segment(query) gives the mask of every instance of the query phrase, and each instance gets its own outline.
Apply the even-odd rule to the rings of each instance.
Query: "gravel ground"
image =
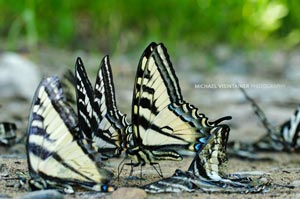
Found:
[[[203,72],[203,68],[198,68],[175,67],[180,83],[184,98],[196,106],[212,120],[227,115],[234,116],[229,123],[231,129],[230,140],[238,140],[249,141],[254,140],[266,132],[252,112],[251,106],[246,101],[238,89],[234,88],[236,83],[248,84],[251,88],[246,91],[252,96],[263,109],[270,120],[275,125],[279,125],[290,117],[299,102],[300,96],[299,88],[300,78],[295,77],[300,70],[299,65],[295,67],[300,59],[298,54],[294,53],[288,55],[281,53],[284,57],[274,61],[270,58],[268,62],[259,57],[255,61],[253,69],[239,70],[236,65],[247,63],[247,61],[238,61],[241,59],[248,60],[243,57],[234,58],[236,62],[224,57],[219,58],[220,62],[225,60],[224,64],[210,72]],[[212,194],[199,192],[191,193],[167,194],[147,194],[146,198],[257,198],[300,198],[300,159],[299,154],[277,153],[260,154],[274,159],[274,161],[258,162],[229,158],[228,165],[228,173],[243,171],[264,171],[273,179],[274,184],[289,185],[295,185],[294,189],[275,187],[268,188],[265,193],[255,194],[234,194],[216,193]],[[22,142],[9,148],[0,146],[0,198],[15,197],[22,197],[27,191],[17,186],[17,180],[8,181],[3,179],[16,177],[16,171],[22,171],[27,173],[27,166],[24,143]],[[138,55],[133,61],[120,57],[112,57],[114,79],[120,110],[130,116],[132,90],[135,72],[135,67],[138,60]],[[0,98],[1,121],[12,121],[16,123],[19,129],[17,133],[19,139],[23,136],[27,125],[27,119],[30,103],[27,99],[12,97]],[[60,59],[56,58],[57,53],[40,52],[40,54],[26,57],[37,63],[42,74],[47,75],[55,73],[61,74],[73,61],[79,53],[69,53]],[[114,179],[112,183],[119,187],[138,186],[152,182],[160,178],[151,167],[147,166],[143,170],[143,176],[148,180],[142,181],[127,181],[123,179],[129,174],[129,168],[125,168],[119,181]],[[186,170],[193,158],[187,156],[182,162],[162,162],[161,166],[164,176],[170,176],[177,168]],[[64,198],[97,198],[101,197],[110,198],[118,198],[117,193],[104,195],[80,190],[74,195],[65,195]],[[98,65],[98,56],[82,54],[90,75],[94,73],[97,69],[90,67]],[[122,159],[112,159],[107,162],[107,168],[117,174],[117,168]],[[198,61],[185,62],[185,60],[178,60],[179,65],[193,65]],[[128,189],[124,191],[138,195],[138,189]],[[139,175],[140,170],[136,167],[134,175]],[[270,64],[275,67],[263,68]],[[259,88],[263,86],[269,85],[269,88]],[[295,70],[292,74],[288,69]],[[249,56],[254,58],[256,54]],[[145,196],[141,193],[140,198]],[[59,59],[61,63],[58,67]],[[232,68],[227,65],[232,64]]]

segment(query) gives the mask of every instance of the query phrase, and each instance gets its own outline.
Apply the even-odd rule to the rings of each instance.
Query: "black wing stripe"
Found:
[[[101,122],[105,116],[106,115],[108,110],[107,103],[110,93],[106,91],[105,81],[104,80],[103,67],[105,66],[104,59],[101,60],[100,66],[98,70],[95,84],[94,89],[94,94],[95,110],[97,114],[100,118],[99,118]]]
[[[140,61],[139,62],[137,71],[134,86],[135,84],[135,88],[134,88],[132,104],[133,104],[132,109],[132,122],[134,125],[139,124],[139,117],[136,113],[135,107],[134,104],[138,105],[140,100],[138,96],[136,96],[141,94],[141,89],[142,89],[141,85],[143,85],[140,81],[143,79],[146,62],[147,62],[153,50],[157,45],[156,43],[151,43],[146,49],[141,57]],[[138,137],[139,136],[139,132],[136,132],[136,136]],[[134,128],[138,131],[138,128],[134,127]]]
[[[92,86],[88,78],[83,64],[80,58],[78,58],[76,62],[76,68],[75,72],[76,82],[77,100],[78,118],[78,122],[79,126],[87,138],[92,139],[93,132],[98,128],[98,124],[100,120],[97,114],[94,110],[95,110],[94,103],[94,95],[93,91]]]
[[[163,79],[168,87],[167,86],[170,98],[171,96],[172,102],[182,102],[183,98],[182,99],[181,91],[179,86],[178,79],[176,75],[168,54],[166,49],[163,44],[159,44],[153,51],[153,55],[159,70],[162,74]]]
[[[116,119],[119,119],[119,115],[116,103],[115,92],[115,91],[112,74],[110,62],[108,56],[105,56],[103,59],[101,69],[101,71],[103,75],[103,81],[105,82],[104,87],[105,85],[105,91],[107,99],[106,100],[106,104],[107,108]]]
[[[281,127],[281,136],[282,136],[284,141],[287,146],[285,147],[289,147],[298,148],[300,143],[298,143],[299,136],[300,130],[300,111],[299,113],[300,106],[298,106],[296,110],[292,116],[289,121],[285,122]]]

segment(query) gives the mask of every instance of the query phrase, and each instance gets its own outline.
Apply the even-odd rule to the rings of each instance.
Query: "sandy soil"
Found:
[[[210,118],[214,120],[222,116],[229,115],[233,116],[233,120],[229,122],[231,128],[230,139],[235,140],[251,141],[265,133],[265,129],[261,125],[253,114],[251,107],[245,100],[241,93],[236,89],[195,89],[194,85],[197,83],[209,83],[216,82],[225,83],[238,81],[242,79],[246,82],[254,83],[269,82],[273,83],[282,82],[280,78],[274,77],[267,79],[263,76],[258,75],[260,79],[254,78],[255,74],[251,78],[237,74],[231,75],[228,73],[222,72],[211,74],[206,76],[200,73],[185,72],[184,69],[176,68],[183,94],[186,99],[196,106]],[[273,183],[279,185],[294,185],[295,189],[273,186],[266,189],[265,193],[253,194],[232,194],[216,193],[212,194],[199,192],[191,193],[167,194],[148,194],[147,198],[151,199],[166,198],[257,198],[300,198],[300,154],[276,153],[261,154],[261,155],[274,158],[274,161],[252,161],[229,158],[228,165],[228,173],[244,171],[262,171],[268,174],[273,179]],[[295,92],[295,88],[289,86],[290,82],[284,80],[286,87],[279,89],[251,89],[249,94],[255,98],[265,111],[270,120],[274,125],[278,125],[288,119],[293,113],[300,98],[299,92]],[[4,179],[17,177],[16,173],[21,171],[27,173],[27,165],[25,153],[25,147],[22,143],[10,148],[0,147],[0,198],[5,198],[8,196],[14,198],[18,197],[27,192],[24,188],[18,188],[18,180],[6,180]],[[135,67],[128,69],[129,64],[120,67],[120,71],[113,68],[114,77],[118,101],[120,110],[125,113],[130,113],[131,105],[132,87],[135,71]],[[18,134],[19,138],[23,136],[27,125],[27,119],[30,102],[26,102],[15,100],[8,100],[4,101],[0,100],[2,114],[0,116],[1,121],[13,121],[17,123],[19,129]],[[159,179],[158,175],[152,167],[148,166],[143,169],[143,177],[148,180],[142,181],[126,181],[130,168],[124,168],[119,181],[115,178],[112,183],[118,187],[139,186],[152,182]],[[186,170],[191,162],[192,157],[188,157],[180,162],[161,162],[161,166],[164,176],[171,176],[176,169]],[[122,159],[114,159],[106,162],[108,169],[114,172],[116,177],[118,166]],[[91,193],[80,190],[75,195],[66,195],[65,198],[83,198],[84,193]],[[136,167],[134,175],[140,176],[140,169]],[[54,68],[48,68],[47,74],[53,74]],[[57,52],[50,60],[56,60]],[[293,82],[293,85],[299,85],[299,80],[297,83]],[[65,57],[77,57],[74,55]],[[118,63],[116,57],[114,63]],[[59,58],[57,62],[63,62]],[[108,193],[107,198],[111,198]]]
[[[240,160],[232,158],[228,161],[228,173],[240,172],[243,171],[263,171],[272,179],[274,184],[267,188],[264,193],[252,194],[241,194],[237,193],[233,194],[219,193],[200,193],[202,192],[171,194],[148,194],[147,198],[151,198],[155,199],[162,198],[239,198],[296,198],[300,197],[300,168],[299,166],[300,162],[299,155],[294,154],[276,153],[263,154],[269,157],[273,157],[274,161],[259,162],[243,160]],[[27,173],[27,163],[25,157],[16,157],[0,156],[1,168],[0,193],[0,198],[7,195],[13,198],[19,197],[27,191],[23,188],[18,187],[19,181],[17,180],[4,180],[4,178],[10,178],[17,177],[16,172],[22,172]],[[115,179],[113,180],[113,184],[120,187],[138,186],[152,182],[159,179],[159,178],[151,166],[147,166],[143,168],[143,176],[146,180],[142,181],[138,180],[125,180],[129,173],[129,168],[124,168],[119,180]],[[174,170],[178,168],[186,170],[192,159],[191,157],[186,157],[184,161],[178,162],[162,162],[161,167],[165,177],[173,174]],[[120,158],[107,162],[107,169],[111,170],[117,175],[117,168],[120,162]],[[79,189],[79,192],[73,195],[66,195],[65,198],[81,198],[80,194],[84,194],[85,191]],[[275,186],[277,185],[295,185],[293,189]],[[140,174],[140,168],[136,168],[133,175],[138,177]],[[108,193],[106,198],[110,198]]]

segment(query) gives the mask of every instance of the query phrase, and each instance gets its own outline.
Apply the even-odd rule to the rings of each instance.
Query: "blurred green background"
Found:
[[[164,41],[172,52],[174,47],[185,44],[189,49],[201,48],[209,48],[217,44],[224,43],[239,48],[255,48],[263,46],[280,47],[286,49],[295,48],[300,42],[300,0],[221,0],[154,0],[150,1],[134,0],[119,1],[115,0],[88,1],[60,0],[51,0],[47,1],[41,0],[0,0],[0,9],[1,13],[0,22],[0,28],[1,50],[13,50],[24,49],[35,50],[42,46],[67,49],[65,50],[81,49],[89,51],[100,51],[106,53],[122,53],[126,51],[131,51],[137,47],[143,48],[151,41]]]
[[[131,113],[132,93],[137,64],[144,49],[151,41],[163,42],[167,48],[176,71],[184,98],[194,104],[211,117],[216,119],[225,115],[231,115],[235,118],[236,126],[248,123],[248,117],[253,114],[250,105],[244,120],[239,120],[245,112],[236,107],[244,98],[238,89],[197,89],[194,85],[205,84],[216,84],[247,83],[255,85],[261,83],[280,84],[286,87],[279,89],[256,89],[256,95],[250,92],[250,96],[259,96],[257,102],[265,101],[279,121],[289,117],[294,109],[294,104],[299,103],[300,95],[299,89],[300,81],[300,16],[299,12],[300,0],[153,0],[149,1],[143,0],[30,0],[0,0],[0,67],[1,65],[1,55],[8,51],[15,51],[17,56],[10,62],[14,64],[19,58],[18,67],[19,77],[9,70],[8,74],[12,74],[7,80],[15,79],[13,86],[4,86],[0,88],[2,94],[4,89],[9,92],[14,91],[15,87],[24,86],[18,89],[26,94],[21,94],[31,101],[31,97],[39,81],[43,77],[55,74],[61,76],[68,69],[74,72],[74,64],[77,56],[82,58],[91,81],[94,82],[99,66],[99,62],[106,53],[110,55],[117,97],[119,108],[126,113]],[[23,111],[18,109],[20,101],[10,105],[3,105],[1,111],[5,113],[12,113],[12,118],[20,118],[20,112],[27,118],[30,103],[26,101]],[[25,68],[24,64],[26,60],[32,62],[35,67],[23,78]],[[287,110],[285,115],[277,108],[278,103]],[[32,82],[31,86],[21,83],[23,79]],[[10,97],[7,102],[0,102],[0,104],[11,104]],[[2,67],[13,68],[5,62]],[[286,104],[292,104],[289,110]],[[2,119],[8,115],[2,113]],[[4,72],[1,67],[0,74]],[[38,74],[31,72],[35,70]],[[13,92],[11,96],[17,95]]]

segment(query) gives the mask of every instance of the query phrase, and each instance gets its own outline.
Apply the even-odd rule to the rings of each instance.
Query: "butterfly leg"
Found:
[[[119,182],[120,175],[124,167],[125,163],[124,162],[126,158],[126,156],[120,163],[118,166],[118,173],[117,178]]]
[[[159,163],[151,163],[152,166],[161,178],[163,178],[163,174]],[[155,166],[156,164],[157,166],[158,167]]]
[[[125,163],[125,165],[130,165],[131,169],[129,176],[126,178],[129,180],[141,180],[139,181],[145,180],[142,176],[142,167],[146,164],[142,164],[138,163],[136,164],[131,161],[130,163]],[[137,167],[139,164],[141,167],[140,177],[134,176],[133,175],[134,167]]]
[[[142,173],[141,171],[141,175],[140,179],[139,177],[134,177],[133,175],[134,167],[138,166],[139,165],[140,165],[142,169],[142,166],[144,166],[143,164],[139,164],[139,163],[136,164],[131,161],[130,163],[124,163],[124,162],[126,158],[124,158],[121,162],[118,167],[118,173],[117,178],[119,182],[120,177],[120,173],[121,174],[123,170],[125,165],[128,166],[130,166],[130,172],[127,178],[125,179],[130,180],[136,180],[136,179],[138,180],[143,179],[142,177]]]

